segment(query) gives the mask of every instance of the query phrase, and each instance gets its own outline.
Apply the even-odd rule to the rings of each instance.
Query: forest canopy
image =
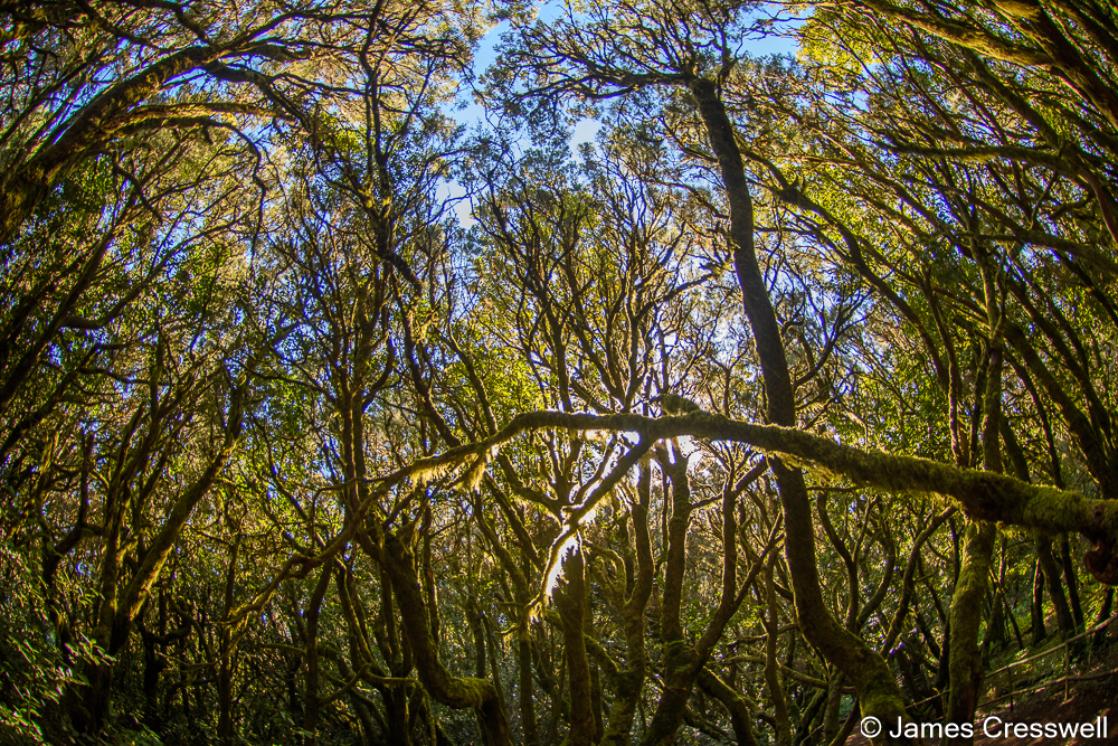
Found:
[[[842,744],[861,719],[969,723],[996,703],[992,681],[1007,664],[1057,651],[1078,667],[1108,646],[1118,566],[1118,11],[1109,0],[727,2],[722,0],[455,0],[54,0],[0,5],[0,742],[520,744]]]

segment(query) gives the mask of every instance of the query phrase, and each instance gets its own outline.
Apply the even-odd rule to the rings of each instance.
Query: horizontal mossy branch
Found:
[[[1114,550],[1118,540],[1118,502],[1091,498],[1077,491],[1027,483],[1006,475],[963,468],[923,458],[861,449],[793,428],[753,424],[706,412],[656,418],[633,414],[598,415],[552,411],[538,411],[519,414],[494,436],[417,462],[384,478],[394,484],[406,477],[439,466],[460,464],[526,431],[560,428],[578,431],[631,432],[651,441],[688,435],[702,440],[739,442],[793,460],[810,469],[838,475],[864,486],[896,491],[935,493],[954,499],[973,518],[1050,531],[1075,531],[1083,534],[1097,546],[1085,559],[1089,570],[1103,583],[1118,584],[1118,558]]]

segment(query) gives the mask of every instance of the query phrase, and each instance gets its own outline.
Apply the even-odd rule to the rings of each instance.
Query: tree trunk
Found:
[[[504,746],[512,741],[503,707],[493,683],[485,679],[453,676],[443,665],[438,656],[436,642],[432,636],[425,594],[421,587],[413,560],[412,552],[392,533],[383,536],[383,548],[376,552],[376,559],[383,564],[396,596],[406,638],[411,648],[420,682],[437,701],[454,708],[472,708],[476,710],[486,746]]]
[[[568,678],[568,689],[570,709],[569,722],[570,727],[567,743],[571,746],[589,746],[595,742],[595,723],[592,705],[591,686],[591,676],[584,635],[584,622],[586,611],[586,600],[584,576],[584,564],[581,552],[576,549],[567,558],[563,567],[563,577],[555,592],[554,599],[561,621]]]
[[[316,743],[316,733],[319,717],[319,675],[318,630],[322,603],[330,580],[333,567],[332,563],[327,563],[323,569],[313,591],[306,610],[306,635],[304,656],[306,668],[306,676],[304,693],[303,716],[304,743],[310,745]]]
[[[784,514],[786,535],[784,547],[791,576],[796,610],[804,634],[855,686],[863,713],[890,722],[904,715],[903,697],[885,660],[858,637],[841,626],[833,616],[823,599],[818,576],[810,501],[802,472],[788,466],[777,458],[769,458]],[[796,426],[794,393],[780,331],[754,247],[752,203],[740,150],[736,143],[734,130],[713,81],[695,78],[688,86],[695,100],[711,146],[717,158],[728,201],[735,270],[742,293],[745,313],[752,329],[761,366],[767,404],[767,419],[770,423],[790,427]]]

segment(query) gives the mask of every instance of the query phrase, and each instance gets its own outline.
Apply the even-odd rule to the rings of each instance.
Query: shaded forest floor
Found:
[[[1107,644],[1088,661],[1073,662],[1065,684],[1063,671],[1044,677],[1051,680],[1047,683],[1037,681],[1035,690],[1025,686],[1010,698],[997,697],[996,703],[981,707],[976,719],[975,745],[1011,744],[1015,746],[1038,746],[1042,744],[1094,745],[1099,744],[1118,744],[1118,638],[1112,626]],[[993,738],[982,735],[981,722],[991,716],[997,716],[1004,722],[1045,723],[1088,723],[1101,716],[1109,719],[1109,738],[1075,738],[1067,740],[1043,738]],[[870,742],[856,731],[846,742],[846,746],[860,746]],[[916,744],[939,744],[938,739],[916,740]],[[995,695],[988,690],[987,697]]]
[[[1065,723],[1090,722],[1100,716],[1108,717],[1110,738],[1106,739],[1090,739],[1078,738],[1060,742],[1070,744],[1094,744],[1107,743],[1118,744],[1118,698],[1114,697],[1118,689],[1118,650],[1112,649],[1108,659],[1079,674],[1083,680],[1072,682],[1066,692],[1063,683],[1055,683],[1033,692],[1015,697],[1013,708],[1006,702],[995,708],[984,709],[978,717],[979,721],[991,715],[996,715],[1006,722],[1046,722]],[[975,744],[1054,744],[1054,739],[1036,738],[1031,739],[993,738],[975,737]]]
[[[1112,623],[1106,633],[1106,637],[1086,661],[1071,661],[1068,673],[1061,671],[1048,682],[1040,681],[1037,688],[1019,693],[1008,699],[1000,699],[995,705],[979,708],[978,721],[990,716],[996,716],[1009,723],[1087,723],[1101,716],[1107,718],[1109,738],[1073,738],[1061,743],[1074,744],[1118,744],[1118,699],[1114,696],[1118,688],[1118,634]],[[989,738],[979,734],[974,744],[1052,744],[1051,738]],[[1062,660],[1064,655],[1054,650],[1053,657]]]

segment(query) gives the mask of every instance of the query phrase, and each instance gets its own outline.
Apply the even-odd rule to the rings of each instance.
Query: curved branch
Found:
[[[516,416],[496,435],[411,464],[384,479],[395,483],[414,474],[441,468],[452,468],[524,432],[543,429],[630,432],[652,441],[688,435],[705,440],[740,442],[796,462],[807,468],[840,476],[863,486],[895,491],[937,493],[955,500],[972,518],[1052,531],[1078,531],[1097,545],[1086,557],[1087,567],[1101,582],[1118,585],[1118,557],[1114,552],[1118,539],[1118,502],[1091,498],[1082,492],[1026,483],[1006,475],[958,467],[924,458],[861,449],[793,428],[754,424],[704,412],[657,418],[633,414],[594,415],[553,411],[534,411]]]

